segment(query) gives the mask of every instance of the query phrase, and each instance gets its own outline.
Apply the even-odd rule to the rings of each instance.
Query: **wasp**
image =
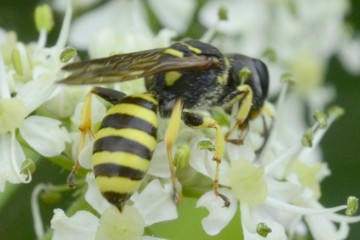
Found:
[[[95,137],[92,162],[97,183],[102,193],[109,202],[115,205],[121,210],[134,191],[136,191],[148,167],[156,142],[157,113],[162,117],[171,117],[164,139],[166,146],[175,198],[181,202],[181,193],[177,193],[175,169],[173,159],[172,149],[177,136],[181,119],[188,127],[201,129],[210,128],[216,129],[214,159],[216,163],[216,171],[214,179],[213,188],[215,195],[222,198],[226,207],[230,204],[228,199],[218,191],[219,170],[224,151],[224,145],[225,141],[237,144],[241,144],[243,136],[236,138],[231,138],[233,132],[238,129],[247,130],[249,121],[261,113],[268,93],[269,83],[269,75],[266,65],[260,60],[240,54],[223,54],[216,47],[200,41],[192,40],[174,43],[168,47],[115,55],[108,57],[72,63],[62,68],[71,74],[59,82],[72,85],[115,83],[144,78],[147,93],[135,94],[127,96],[122,92],[98,87],[93,88],[90,94],[96,94],[113,104],[106,115]],[[238,104],[235,122],[224,136],[219,125],[212,117],[199,114],[195,110],[207,110],[218,105],[229,110],[234,104]],[[83,110],[83,120],[81,125],[82,139],[90,130],[90,96]],[[242,77],[241,71],[246,68],[252,73],[246,78]],[[79,167],[75,164],[73,172]]]

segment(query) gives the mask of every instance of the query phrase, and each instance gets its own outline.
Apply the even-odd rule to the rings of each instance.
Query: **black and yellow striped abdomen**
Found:
[[[121,210],[125,203],[138,188],[149,166],[152,154],[156,146],[157,120],[157,114],[158,104],[154,97],[148,92],[143,94],[136,94],[127,96],[109,109],[100,126],[100,130],[96,133],[93,151],[92,162],[97,185],[105,198],[111,203],[115,205]]]

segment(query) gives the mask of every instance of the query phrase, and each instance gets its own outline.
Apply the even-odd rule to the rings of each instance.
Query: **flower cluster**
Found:
[[[51,221],[51,229],[47,233],[42,224],[38,201],[39,194],[69,191],[67,187],[40,184],[34,189],[31,201],[36,234],[39,239],[51,236],[55,239],[160,239],[152,236],[151,226],[179,218],[178,209],[173,199],[166,148],[162,139],[167,125],[167,119],[160,119],[157,147],[152,157],[151,165],[141,186],[121,212],[106,201],[99,192],[91,168],[92,138],[88,138],[84,148],[78,153],[80,114],[88,87],[77,88],[59,85],[55,82],[64,77],[61,67],[74,52],[66,49],[66,42],[80,50],[87,51],[90,58],[105,57],[115,53],[130,52],[169,46],[176,37],[196,37],[217,47],[224,52],[238,52],[265,59],[270,71],[271,79],[270,97],[277,97],[276,106],[266,101],[262,115],[251,121],[242,145],[226,143],[220,169],[219,190],[231,203],[229,207],[223,207],[223,201],[214,195],[212,182],[216,172],[216,164],[213,160],[214,134],[211,130],[196,130],[182,125],[174,148],[178,179],[186,198],[197,198],[196,208],[206,208],[209,214],[201,220],[203,231],[210,236],[217,235],[235,219],[240,219],[242,234],[231,237],[242,239],[293,239],[310,235],[315,239],[344,239],[348,236],[350,223],[360,222],[360,217],[354,216],[358,199],[349,196],[348,204],[326,209],[319,201],[321,194],[321,182],[330,172],[318,146],[321,139],[330,126],[344,111],[337,106],[325,112],[324,107],[335,98],[335,88],[323,84],[330,57],[337,54],[349,71],[359,73],[360,57],[353,49],[360,49],[360,43],[344,25],[344,16],[349,7],[347,1],[338,0],[302,1],[235,1],[149,0],[146,4],[141,1],[112,0],[100,5],[71,22],[72,9],[83,10],[96,5],[98,1],[53,1],[53,8],[65,13],[60,35],[55,46],[46,47],[47,34],[53,27],[52,13],[47,5],[39,6],[35,12],[35,21],[40,36],[36,43],[25,44],[17,40],[14,33],[0,30],[0,192],[5,191],[5,183],[17,184],[30,182],[36,160],[62,155],[68,159],[78,159],[82,168],[88,171],[78,174],[86,180],[80,181],[74,203],[67,211],[57,208]],[[232,114],[228,114],[222,109],[212,109],[209,113],[220,125],[224,133],[233,125],[238,106],[234,105]],[[143,79],[107,86],[130,94],[145,91],[142,80]],[[94,96],[92,107],[93,130],[105,114],[106,106]],[[149,22],[148,13],[163,27],[155,34]],[[304,117],[309,109],[314,113],[314,125],[308,128]],[[208,30],[191,35],[193,25],[200,25]],[[239,131],[234,131],[232,138],[243,134]],[[199,17],[197,24],[191,24],[195,17]],[[347,208],[345,215],[336,213]]]
[[[39,40],[35,43],[25,44],[17,40],[16,34],[12,32],[7,33],[1,30],[0,54],[0,107],[1,111],[0,120],[0,147],[1,155],[0,186],[0,191],[5,191],[5,182],[16,183],[27,183],[31,181],[31,176],[34,165],[34,159],[29,158],[31,154],[25,155],[24,151],[30,151],[34,150],[42,156],[48,157],[57,156],[63,152],[65,148],[65,144],[70,141],[67,130],[63,127],[61,122],[54,117],[49,117],[42,114],[40,108],[56,94],[57,88],[55,83],[58,77],[57,75],[62,65],[58,56],[65,46],[70,25],[71,11],[65,17],[62,31],[55,46],[45,48],[47,32],[51,30],[53,23],[51,11],[48,6],[40,6],[36,11],[36,25],[39,32]]]

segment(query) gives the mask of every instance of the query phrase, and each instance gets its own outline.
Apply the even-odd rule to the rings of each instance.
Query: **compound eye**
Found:
[[[258,74],[260,82],[262,92],[264,97],[266,97],[268,93],[269,83],[269,76],[267,66],[261,61],[257,59],[253,59],[255,68]]]

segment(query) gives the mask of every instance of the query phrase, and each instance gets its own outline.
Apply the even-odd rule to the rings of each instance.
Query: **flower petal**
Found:
[[[264,223],[271,229],[271,233],[269,233],[266,239],[277,240],[287,240],[288,238],[285,232],[284,226],[275,221],[271,214],[262,207],[249,208],[246,204],[241,204],[241,222],[243,227],[244,239],[257,240],[262,240],[265,238],[256,233],[257,224]]]
[[[267,184],[264,178],[264,167],[257,167],[248,161],[244,160],[240,160],[238,161],[233,161],[230,168],[229,173],[229,177],[231,181],[231,187],[234,193],[238,199],[242,202],[249,204],[250,206],[254,206],[259,205],[264,203],[268,195],[268,191]]]
[[[97,212],[101,214],[112,205],[103,197],[96,184],[94,174],[90,173],[86,175],[86,181],[88,185],[87,191],[86,191],[85,195],[85,199]]]
[[[206,232],[208,234],[212,236],[218,234],[231,220],[236,212],[237,208],[237,200],[230,190],[221,187],[220,192],[223,194],[229,199],[231,203],[229,207],[223,207],[224,202],[221,198],[217,198],[212,191],[206,193],[196,202],[196,207],[206,207],[210,214],[201,221],[203,228]]]
[[[157,15],[162,24],[166,27],[174,30],[180,33],[184,33],[188,27],[189,24],[192,19],[195,10],[196,4],[195,6],[195,1],[191,0],[174,0],[170,1],[166,0],[150,0],[149,3],[152,9]]]
[[[0,166],[1,164],[0,171],[0,192],[3,192],[5,189],[5,184],[7,181],[14,184],[17,183],[21,183],[22,181],[19,176],[20,169],[14,169],[13,164],[16,164],[16,166],[20,166],[25,160],[25,155],[20,145],[16,139],[12,146],[12,142],[10,134],[0,134]],[[13,158],[11,151],[12,148],[15,150],[13,151],[15,159],[11,159]]]
[[[49,98],[54,92],[58,86],[54,84],[55,80],[56,74],[55,74],[58,69],[54,70],[55,69],[48,69],[44,67],[38,67],[33,70],[33,80],[26,83],[17,93],[16,97],[24,102],[29,112],[33,111],[49,99]],[[36,91],[33,90],[36,89]]]
[[[330,220],[323,215],[306,215],[305,218],[306,222],[309,227],[311,232],[314,239],[328,239],[337,240],[346,239],[348,235],[349,231],[349,227],[346,223],[341,223],[340,227],[337,231],[335,223]]]
[[[72,217],[67,217],[62,209],[54,209],[54,215],[51,221],[51,228],[55,230],[52,239],[55,240],[64,240],[62,239],[71,240],[88,240],[95,239],[95,235],[99,222],[98,218],[89,212],[85,211],[79,211],[75,213]]]
[[[213,152],[211,152],[207,150],[200,150],[198,146],[198,142],[202,140],[209,140],[209,139],[202,137],[198,137],[200,138],[195,138],[191,141],[190,146],[194,146],[191,148],[190,165],[190,166],[198,172],[212,179],[214,179],[215,174],[216,170],[216,163],[213,159]],[[225,186],[229,186],[230,182],[228,176],[227,178],[227,174],[229,167],[229,163],[226,161],[222,161],[220,167],[220,178],[219,182],[220,184]]]
[[[104,29],[109,29],[109,26],[113,26],[112,30],[116,33],[119,32],[123,34],[129,32],[137,32],[147,34],[151,32],[147,24],[145,11],[141,2],[133,1],[109,1],[92,11],[81,16],[74,22],[69,39],[70,43],[78,48],[85,49],[90,46],[90,41],[97,37],[97,34]],[[106,44],[102,46],[106,48]]]
[[[151,163],[147,173],[153,176],[155,176],[161,178],[169,178],[170,176],[170,171],[169,164],[167,156],[166,147],[164,142],[159,142],[161,143],[158,143],[152,157]]]
[[[60,121],[45,117],[37,116],[29,116],[24,122],[23,127],[19,130],[22,136],[28,143],[32,147],[42,155],[47,157],[56,156],[60,154],[65,148],[65,143],[71,141],[65,128],[61,128],[59,127],[61,123]]]
[[[178,218],[177,209],[172,197],[172,189],[170,185],[166,185],[163,187],[158,179],[154,179],[153,181],[149,183],[146,187],[137,197],[135,201],[134,205],[139,211],[143,217],[145,221],[145,225],[149,226],[155,223],[170,220]]]

